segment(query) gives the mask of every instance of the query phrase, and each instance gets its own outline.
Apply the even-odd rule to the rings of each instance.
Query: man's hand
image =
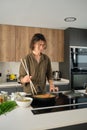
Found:
[[[21,83],[29,83],[32,77],[32,76],[27,75],[21,79]]]
[[[50,85],[50,92],[58,92],[59,90],[59,88],[54,86],[55,85]]]

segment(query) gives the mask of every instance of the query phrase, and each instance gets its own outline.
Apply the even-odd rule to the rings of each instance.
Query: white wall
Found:
[[[10,75],[11,74],[16,74],[18,78],[19,68],[20,62],[0,62],[0,71],[2,74],[2,82],[6,82],[6,76],[9,70]]]
[[[0,73],[2,73],[2,77],[0,77],[1,81],[2,82],[6,82],[6,76],[9,70],[10,75],[11,74],[16,74],[18,78],[19,74],[19,70],[20,62],[0,62]],[[59,70],[59,66],[58,62],[53,62],[51,63],[52,67],[53,72],[55,70]]]

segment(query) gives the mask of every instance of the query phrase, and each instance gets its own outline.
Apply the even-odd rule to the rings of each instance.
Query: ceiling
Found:
[[[64,29],[65,29],[69,27],[84,28],[86,28],[87,30],[87,0],[0,0],[0,24],[8,24],[12,25],[29,26],[36,27],[47,28]],[[65,20],[63,19],[67,17],[75,17],[78,19],[74,22],[67,22],[63,21]]]

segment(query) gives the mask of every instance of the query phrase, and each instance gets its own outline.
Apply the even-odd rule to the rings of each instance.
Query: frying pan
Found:
[[[45,93],[47,94],[40,94],[32,96],[33,99],[32,106],[39,107],[43,107],[56,105],[55,104],[56,95],[52,94],[48,93],[50,94]]]

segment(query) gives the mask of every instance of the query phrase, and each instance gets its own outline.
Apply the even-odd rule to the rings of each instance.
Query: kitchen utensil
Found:
[[[53,73],[53,79],[56,80],[60,80],[61,78],[61,72],[59,71],[53,71],[52,75]]]
[[[45,94],[40,94],[32,96],[33,100],[32,104],[35,106],[40,107],[49,106],[50,105],[54,105],[55,103],[56,95],[54,94],[47,93]]]
[[[25,58],[23,63],[23,60],[21,58],[21,62],[27,74],[28,75],[29,75],[29,71],[27,65]],[[37,94],[37,92],[32,81],[30,79],[30,85],[33,96],[35,94]]]
[[[55,96],[55,95],[48,93],[46,94],[41,94],[32,96],[35,98],[38,98],[44,100],[42,99],[46,99],[50,98],[48,99],[56,97]]]

